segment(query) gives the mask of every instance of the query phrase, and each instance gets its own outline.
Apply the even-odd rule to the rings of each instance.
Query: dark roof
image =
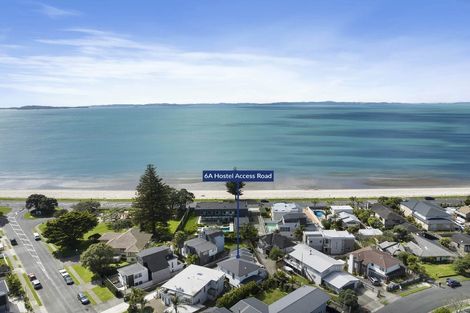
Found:
[[[269,313],[293,312],[300,313],[305,313],[315,311],[319,307],[325,305],[330,298],[325,292],[318,288],[313,287],[309,286],[303,286],[290,293],[273,303],[269,307]]]
[[[400,225],[404,227],[404,228],[408,230],[408,232],[413,233],[418,233],[422,231],[422,230],[417,227],[414,225],[408,222],[406,222]]]
[[[457,233],[452,235],[452,239],[454,242],[459,244],[470,245],[470,235],[465,234],[461,233]]]
[[[449,218],[449,215],[439,206],[433,203],[428,201],[407,200],[400,203],[407,207],[414,212],[415,212],[423,216],[427,219],[436,218]]]
[[[198,253],[200,253],[208,251],[213,249],[216,248],[215,244],[202,238],[197,237],[186,241],[185,240],[184,245],[191,247]]]
[[[223,307],[221,308],[215,307],[211,307],[204,310],[200,312],[203,313],[232,313],[231,311]]]
[[[261,237],[260,240],[264,245],[269,246],[277,247],[280,249],[284,249],[290,247],[294,247],[296,244],[289,238],[280,234],[276,233],[272,233]]]
[[[375,203],[370,206],[370,209],[381,217],[388,220],[392,219],[393,220],[405,221],[405,218],[395,212],[390,208],[379,203]]]
[[[143,250],[136,255],[142,259],[142,264],[148,268],[153,273],[169,267],[168,260],[172,254],[168,246],[162,246],[158,247],[155,247]]]
[[[118,269],[118,272],[123,274],[126,276],[134,275],[136,273],[141,272],[145,270],[145,271],[147,270],[144,266],[139,263],[133,263],[135,264],[128,265],[124,267]]]
[[[218,229],[206,229],[202,232],[209,238],[214,238],[220,236],[224,236],[224,234],[222,230]]]
[[[439,244],[433,241],[427,239],[421,236],[414,234],[412,234],[414,242],[412,241],[405,244],[405,246],[409,249],[411,253],[419,257],[425,258],[428,257],[454,257],[456,256],[453,252],[449,251]]]
[[[233,210],[237,208],[237,206],[236,202],[199,202],[196,207],[195,210]],[[247,202],[245,201],[240,201],[240,209],[248,209]]]
[[[255,298],[251,297],[239,301],[233,306],[229,309],[233,312],[242,313],[268,313],[269,311],[268,305],[261,301]]]
[[[305,224],[306,222],[307,217],[306,216],[304,213],[298,213],[294,212],[292,213],[288,213],[283,215],[282,220],[283,218],[284,222],[295,222],[299,221],[301,224]]]
[[[253,262],[248,261],[241,258],[237,259],[238,258],[231,258],[218,263],[217,262],[218,267],[238,277],[241,277],[253,272],[259,269],[261,267]]]
[[[384,268],[388,268],[402,263],[399,260],[391,256],[390,254],[383,252],[371,247],[366,247],[355,251],[351,253],[358,261],[362,261],[365,264],[369,264],[371,263],[376,264]]]

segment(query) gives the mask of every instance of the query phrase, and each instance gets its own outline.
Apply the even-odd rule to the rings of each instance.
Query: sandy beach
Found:
[[[432,196],[436,197],[441,196],[463,196],[470,195],[470,187],[456,187],[454,188],[447,187],[443,188],[404,188],[382,189],[345,189],[292,190],[244,190],[242,198],[247,199],[261,199],[265,198],[272,199],[296,199],[319,198],[347,198],[351,197],[372,198],[383,196],[411,197]],[[0,198],[26,198],[31,194],[38,193],[61,199],[129,199],[133,198],[135,194],[135,190],[76,190],[65,189],[61,190],[0,190]],[[196,199],[230,199],[234,197],[224,190],[191,190],[195,195]]]

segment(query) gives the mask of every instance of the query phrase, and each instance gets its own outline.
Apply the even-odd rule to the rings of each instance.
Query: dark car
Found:
[[[462,285],[461,284],[459,281],[452,279],[448,279],[450,278],[446,279],[447,285],[448,286],[452,288],[458,287]]]
[[[16,239],[14,238],[10,239],[10,241],[11,245],[15,246],[19,244],[18,243]]]
[[[430,196],[427,196],[423,198],[428,201],[432,201],[436,199],[435,198]]]
[[[34,288],[34,289],[39,290],[37,289],[42,289],[42,286],[40,282],[38,281],[40,280],[34,279],[36,280],[32,280],[32,282],[31,282]]]
[[[67,285],[71,285],[75,283],[74,282],[73,279],[69,276],[64,276],[63,278]]]
[[[89,299],[82,293],[81,292],[77,294],[77,297],[80,302],[84,305],[86,305],[90,303]]]
[[[372,285],[376,286],[380,286],[381,284],[380,280],[374,277],[369,277],[370,282],[371,280]]]

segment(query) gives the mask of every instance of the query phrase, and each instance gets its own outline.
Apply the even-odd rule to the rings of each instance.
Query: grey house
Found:
[[[456,227],[455,223],[451,220],[451,216],[443,209],[439,206],[431,202],[427,201],[408,200],[404,201],[400,204],[400,207],[403,212],[405,216],[411,216],[426,230],[433,231],[450,230],[454,230]]]
[[[201,222],[206,223],[206,222],[213,223],[231,223],[237,215],[237,206],[235,202],[201,202],[196,204],[194,211],[197,216],[201,216]],[[240,201],[240,217],[244,217],[248,216],[248,206],[246,201]]]
[[[289,294],[269,305],[255,298],[248,298],[240,301],[230,308],[231,312],[260,313],[325,313],[326,311],[327,303],[330,298],[325,292],[317,288],[309,286],[302,286]]]
[[[268,255],[273,247],[275,247],[279,249],[285,253],[291,252],[296,244],[290,238],[277,233],[272,233],[267,235],[260,237],[258,244],[258,248],[263,254]]]
[[[463,256],[464,255],[470,253],[470,235],[464,234],[462,233],[452,234],[452,243],[453,245],[459,253],[459,254]]]
[[[375,203],[370,206],[370,208],[374,213],[375,216],[380,219],[385,228],[390,229],[388,228],[393,228],[394,226],[404,224],[407,220],[402,216],[395,212],[390,208],[379,203]]]
[[[198,265],[204,265],[211,262],[216,260],[218,254],[224,251],[224,235],[222,231],[218,230],[205,230],[199,234],[197,238],[195,238],[185,241],[181,252],[183,256],[187,257],[190,255],[197,255],[199,260],[198,261]]]

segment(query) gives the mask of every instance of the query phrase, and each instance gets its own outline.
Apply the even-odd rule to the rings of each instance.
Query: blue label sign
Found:
[[[203,182],[274,182],[274,171],[268,170],[204,170],[202,174]]]

